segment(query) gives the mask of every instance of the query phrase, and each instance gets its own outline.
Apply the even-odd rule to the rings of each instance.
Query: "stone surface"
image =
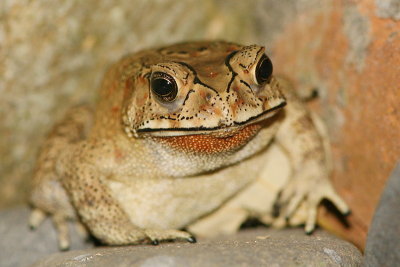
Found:
[[[375,0],[375,2],[377,9],[377,15],[383,18],[392,18],[396,20],[400,20],[400,4],[398,0]]]
[[[0,212],[0,267],[23,266],[27,266],[44,257],[52,253],[59,252],[57,244],[56,233],[54,227],[49,219],[45,220],[43,224],[35,231],[30,230],[28,226],[29,210],[25,207],[18,208],[4,210]],[[71,239],[71,249],[82,249],[92,247],[94,246],[90,243],[84,242],[83,238],[78,233],[75,228],[70,223]]]
[[[298,229],[294,230],[287,229],[282,231],[272,230],[247,230],[233,236],[212,240],[201,240],[196,244],[164,244],[157,246],[145,246],[109,248],[100,248],[62,253],[52,255],[38,262],[34,266],[144,266],[275,266],[305,266],[309,267],[324,266],[361,266],[362,257],[360,252],[352,245],[321,232],[312,237],[304,235],[303,231]]]
[[[373,219],[368,235],[365,251],[365,267],[384,266],[397,266],[400,261],[400,205],[400,162],[391,175],[386,184],[385,189],[382,195],[375,213]]]
[[[265,265],[276,266],[361,266],[361,253],[353,246],[331,237],[323,233],[318,233],[312,237],[305,236],[301,230],[292,230],[274,231],[258,230],[256,231],[245,231],[231,237],[225,237],[213,240],[201,240],[196,244],[163,244],[156,247],[152,246],[136,246],[112,248],[100,248],[62,253],[51,255],[32,266],[261,266]]]
[[[267,266],[361,266],[362,255],[352,244],[335,237],[321,230],[310,236],[305,235],[302,229],[295,229],[277,230],[262,228],[244,230],[235,235],[211,239],[199,239],[197,244],[181,243],[168,243],[157,246],[98,247],[92,248],[92,243],[85,243],[76,231],[72,231],[72,250],[68,252],[58,252],[57,249],[54,229],[48,219],[37,231],[29,231],[27,226],[28,214],[28,208],[19,208],[0,212],[0,266],[4,267],[19,266],[27,266],[37,262],[32,266]]]
[[[52,124],[63,115],[68,108],[78,103],[94,101],[96,90],[102,77],[108,66],[125,54],[144,48],[193,39],[224,39],[245,42],[254,42],[253,19],[243,19],[254,10],[256,1],[244,2],[239,0],[229,1],[204,0],[200,3],[194,0],[182,1],[168,0],[164,1],[130,0],[92,0],[84,1],[74,0],[58,3],[45,0],[32,1],[24,0],[19,1],[1,0],[0,5],[0,107],[0,180],[0,208],[25,201],[29,186],[28,182],[39,146]]]
[[[351,244],[337,239],[319,230],[314,236],[306,236],[301,229],[271,230],[261,230],[247,230],[232,236],[209,240],[201,240],[196,244],[181,243],[177,244],[164,244],[157,246],[136,246],[109,248],[99,248],[54,254],[38,262],[34,266],[153,266],[283,266],[305,266],[309,267],[318,266],[361,266],[362,257],[360,252]]]

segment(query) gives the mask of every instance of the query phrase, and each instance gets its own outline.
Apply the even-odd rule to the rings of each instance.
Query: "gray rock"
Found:
[[[205,240],[199,240],[198,244],[180,243],[167,243],[156,246],[147,245],[118,247],[101,247],[91,248],[92,244],[86,243],[71,226],[72,240],[72,249],[81,249],[67,252],[58,252],[55,233],[49,219],[37,231],[30,231],[27,226],[29,211],[25,208],[16,209],[0,212],[0,252],[1,266],[26,266],[32,264],[36,266],[183,266],[305,266],[361,266],[362,256],[356,247],[321,230],[310,236],[305,235],[302,229],[290,229],[280,230],[261,228],[241,231],[235,235]]]
[[[400,20],[400,2],[397,0],[375,0],[376,9],[376,13],[378,17],[385,18],[390,18],[396,20]]]
[[[371,267],[378,266],[398,266],[400,261],[400,163],[399,163],[388,180],[382,195],[369,230],[367,240],[365,251],[365,266]]]
[[[51,126],[63,116],[68,108],[83,102],[93,102],[102,78],[109,65],[128,53],[144,49],[182,41],[203,39],[207,40],[222,39],[244,43],[256,43],[255,37],[261,36],[270,31],[263,29],[255,32],[252,18],[258,1],[233,0],[229,1],[203,0],[200,5],[198,0],[177,1],[173,0],[154,1],[142,0],[79,0],[57,1],[50,4],[48,0],[24,1],[0,0],[0,93],[0,159],[0,207],[6,207],[11,204],[22,203],[27,197],[31,176],[38,150]],[[277,27],[273,23],[270,28]]]
[[[268,230],[264,228],[242,231],[233,236],[228,236],[210,240],[201,240],[196,244],[183,243],[163,244],[156,246],[134,246],[93,249],[54,254],[33,265],[37,267],[48,266],[139,266],[143,267],[154,266],[306,266],[310,267],[317,266],[361,266],[362,257],[360,252],[352,245],[347,242],[338,239],[322,231],[318,231],[315,235],[306,236],[302,229]]]
[[[43,224],[39,228],[34,231],[30,230],[28,226],[29,209],[24,207],[14,209],[4,210],[0,212],[0,267],[17,266],[27,266],[44,257],[53,253],[59,252],[57,244],[56,233],[54,227],[49,219],[45,220]],[[75,228],[70,225],[71,239],[71,249],[82,249],[92,247],[94,246],[92,244],[84,242],[83,238],[78,233]]]
[[[371,27],[368,17],[362,15],[356,6],[351,4],[346,5],[343,20],[343,29],[349,42],[349,50],[346,56],[347,62],[355,65],[356,69],[360,72],[363,70],[365,58],[367,57],[368,47],[371,41],[370,29]]]

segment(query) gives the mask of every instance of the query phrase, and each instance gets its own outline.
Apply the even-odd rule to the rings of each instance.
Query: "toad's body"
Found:
[[[282,87],[272,75],[272,65],[264,53],[264,47],[246,46],[222,42],[196,42],[179,44],[155,50],[146,50],[124,58],[110,69],[103,82],[97,107],[93,113],[88,107],[76,107],[68,113],[65,119],[54,128],[41,153],[34,179],[34,186],[31,199],[35,209],[31,218],[31,226],[37,226],[47,212],[52,215],[59,231],[60,247],[65,249],[69,244],[64,220],[75,217],[75,212],[92,234],[107,244],[133,244],[148,241],[175,239],[193,240],[190,234],[178,230],[192,225],[218,209],[223,209],[227,202],[264,177],[267,149],[272,140],[285,150],[290,158],[293,173],[277,202],[283,210],[284,216],[291,216],[302,202],[307,204],[306,230],[311,232],[315,224],[316,208],[322,198],[331,198],[341,211],[346,212],[348,208],[332,189],[328,179],[329,173],[323,139],[317,131],[308,111],[289,89]],[[267,215],[259,211],[259,216]]]

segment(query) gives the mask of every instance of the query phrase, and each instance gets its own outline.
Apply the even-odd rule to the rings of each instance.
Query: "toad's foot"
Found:
[[[129,223],[118,226],[118,224],[114,224],[113,227],[108,224],[108,229],[116,231],[112,236],[106,236],[98,235],[98,238],[105,243],[111,245],[150,243],[155,245],[165,241],[187,241],[194,244],[196,241],[195,237],[188,232],[176,230],[146,229],[141,229],[136,227]],[[52,214],[51,217],[57,233],[59,249],[64,251],[70,249],[70,240],[67,222],[68,218],[62,214]],[[40,209],[34,208],[29,219],[29,227],[34,230],[40,226],[40,225],[48,215],[48,214]],[[85,228],[80,222],[76,222],[77,224],[78,230],[83,236],[87,237],[88,233]],[[100,222],[96,225],[100,225],[105,222]]]
[[[288,183],[285,188],[281,191],[275,204],[280,209],[280,213],[288,220],[292,217],[300,205],[305,204],[306,209],[305,228],[305,232],[310,235],[315,229],[317,218],[317,209],[322,200],[327,199],[333,203],[343,215],[347,215],[350,213],[350,209],[341,197],[336,193],[327,179],[304,180],[295,178]]]
[[[70,243],[69,232],[67,222],[67,218],[65,215],[61,214],[54,214],[52,215],[51,216],[52,220],[57,232],[58,243],[59,249],[64,251],[69,249],[70,247]],[[43,211],[39,209],[35,208],[31,213],[29,220],[29,225],[32,230],[37,229],[47,216],[47,214]]]
[[[160,241],[171,241],[180,240],[187,241],[191,243],[195,243],[196,241],[195,237],[188,233],[188,232],[176,230],[156,230],[152,229],[152,230],[149,229],[144,231],[147,237],[151,240],[152,244],[157,245],[158,245]]]
[[[125,223],[125,227],[121,227],[117,226],[118,232],[114,232],[112,236],[100,235],[96,236],[104,243],[110,245],[126,245],[145,244],[149,244],[157,245],[161,242],[168,241],[173,241],[182,240],[194,243],[197,241],[192,235],[187,232],[172,229],[168,230],[154,229],[141,229],[136,227],[131,224],[127,225]]]

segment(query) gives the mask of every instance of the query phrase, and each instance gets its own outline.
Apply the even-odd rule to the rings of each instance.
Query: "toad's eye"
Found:
[[[154,72],[151,76],[150,81],[151,89],[155,96],[160,100],[166,102],[172,102],[176,97],[178,89],[177,90],[177,85],[174,78],[170,75],[162,72]]]
[[[273,71],[273,66],[271,60],[264,54],[259,61],[256,68],[255,73],[257,83],[260,85],[268,81],[269,81]]]

